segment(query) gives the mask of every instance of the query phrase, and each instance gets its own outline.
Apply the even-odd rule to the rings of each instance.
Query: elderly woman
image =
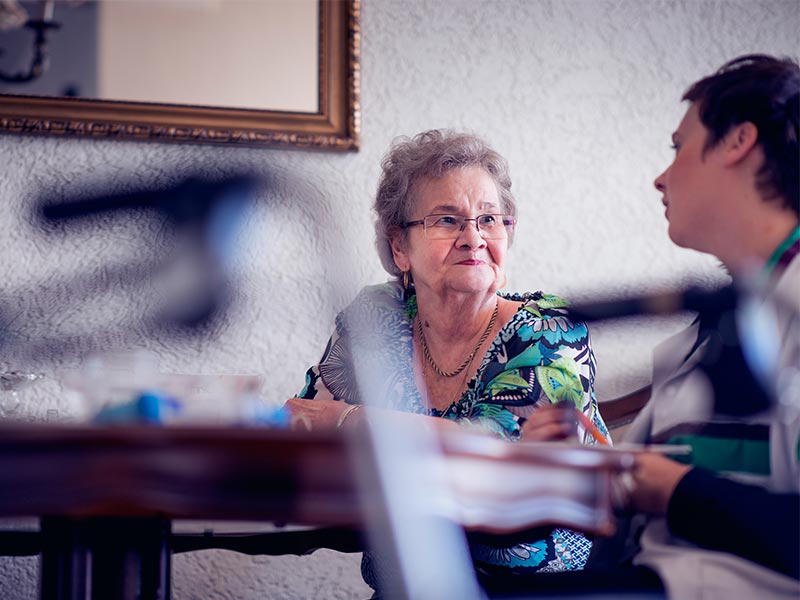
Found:
[[[381,390],[375,392],[392,409],[481,428],[509,440],[558,440],[575,435],[575,428],[553,404],[568,400],[606,434],[592,389],[596,366],[586,325],[569,321],[563,300],[541,292],[512,294],[497,291],[505,285],[504,263],[514,235],[516,208],[506,161],[477,136],[449,131],[434,130],[396,140],[386,155],[375,202],[377,245],[384,268],[396,279],[389,283],[365,288],[337,318],[336,327],[319,364],[308,370],[304,389],[287,403],[293,414],[313,428],[350,425],[382,408],[364,407],[353,369],[381,369]],[[503,548],[475,544],[471,550],[478,569],[486,573],[559,571],[583,568],[591,543],[582,535],[558,527],[545,539]],[[583,428],[577,430],[583,443],[595,443]],[[363,569],[368,584],[375,586],[368,569]],[[369,348],[355,359],[356,346]]]

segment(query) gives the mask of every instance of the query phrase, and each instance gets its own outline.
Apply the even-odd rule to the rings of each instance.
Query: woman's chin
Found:
[[[453,290],[464,293],[470,293],[479,294],[492,293],[498,290],[500,286],[500,281],[493,277],[484,276],[477,274],[454,278],[451,282],[450,286]]]

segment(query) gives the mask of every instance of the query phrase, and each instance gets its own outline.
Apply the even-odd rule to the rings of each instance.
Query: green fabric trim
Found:
[[[800,226],[798,226],[778,247],[772,254],[765,265],[764,272],[767,275],[771,274],[772,270],[773,270],[783,254],[790,246],[800,238]]]
[[[673,457],[682,462],[717,472],[739,472],[766,475],[771,473],[769,442],[765,440],[749,440],[725,438],[714,438],[698,435],[685,434],[673,436],[668,443],[689,445],[693,448],[690,456]]]

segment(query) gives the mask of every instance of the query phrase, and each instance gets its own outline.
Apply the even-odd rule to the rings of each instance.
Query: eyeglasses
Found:
[[[425,217],[423,219],[405,222],[401,227],[405,229],[413,226],[422,225],[425,234],[428,239],[456,239],[464,229],[467,222],[474,221],[478,232],[485,239],[502,239],[512,235],[516,220],[512,215],[494,214],[483,214],[473,218],[467,218],[461,215],[439,214],[433,214]]]

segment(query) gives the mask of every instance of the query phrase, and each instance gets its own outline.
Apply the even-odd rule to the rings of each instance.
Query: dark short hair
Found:
[[[758,142],[762,147],[765,159],[757,175],[756,185],[765,200],[781,199],[785,206],[800,215],[800,155],[798,151],[800,108],[800,68],[796,60],[759,54],[740,56],[726,63],[715,73],[692,84],[682,98],[697,104],[700,120],[709,131],[704,149],[713,148],[735,125],[751,121],[758,129]]]
[[[399,231],[403,231],[402,226],[410,218],[416,199],[414,192],[415,184],[424,177],[439,178],[453,170],[474,166],[482,167],[492,178],[497,188],[502,211],[506,214],[516,216],[516,202],[511,190],[511,182],[507,162],[484,140],[475,134],[447,129],[435,129],[422,132],[411,138],[402,136],[395,139],[382,161],[382,170],[374,206],[377,219],[375,226],[376,234],[376,246],[384,269],[389,273],[398,277],[403,275],[394,262],[390,240]]]

